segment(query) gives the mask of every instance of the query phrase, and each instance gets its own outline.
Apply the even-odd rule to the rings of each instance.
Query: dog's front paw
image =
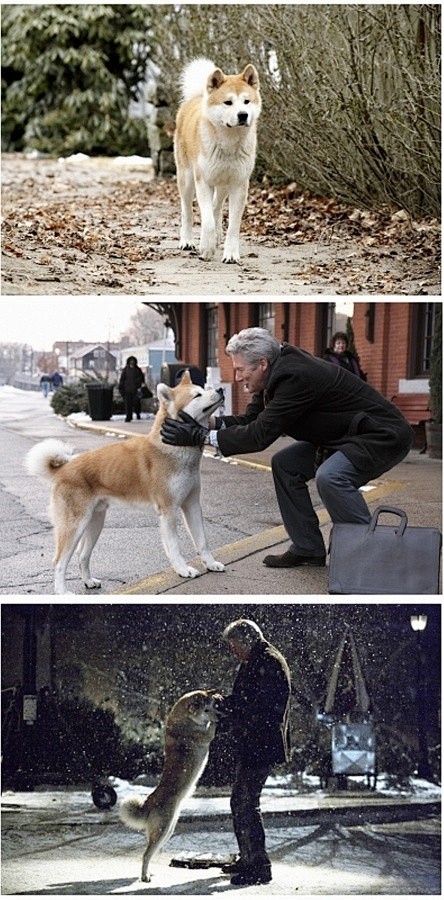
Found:
[[[221,572],[225,571],[225,565],[220,562],[213,559],[212,560],[205,562],[206,568],[210,571],[216,571]]]
[[[179,245],[180,250],[190,251],[194,251],[197,249],[196,248],[195,244],[191,241],[181,241]]]
[[[89,589],[96,589],[101,587],[101,581],[95,578],[91,577],[88,577],[90,578],[84,580],[84,582],[85,586]]]
[[[223,253],[222,261],[225,263],[231,263],[240,264],[240,251],[239,244],[238,240],[230,239],[227,238],[225,242]]]
[[[187,578],[194,578],[201,574],[197,569],[191,566],[185,566],[183,567],[178,567],[174,570],[182,577]]]

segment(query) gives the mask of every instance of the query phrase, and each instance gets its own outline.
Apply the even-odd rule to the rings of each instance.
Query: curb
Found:
[[[350,826],[381,823],[416,821],[422,819],[440,817],[441,813],[441,803],[436,801],[414,802],[385,802],[383,798],[379,804],[377,800],[369,804],[361,804],[353,806],[340,806],[282,811],[270,811],[262,810],[262,816],[265,822],[271,827],[297,827],[318,826],[324,824],[340,824]],[[223,813],[216,816],[184,816],[180,818],[177,827],[177,831],[196,830],[196,826],[201,826],[208,830],[223,830],[232,828],[232,818],[230,814]]]

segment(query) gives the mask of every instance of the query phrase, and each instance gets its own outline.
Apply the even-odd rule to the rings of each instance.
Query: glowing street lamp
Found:
[[[412,629],[416,632],[420,632],[424,631],[427,625],[427,615],[422,615],[416,614],[410,616],[410,622]]]

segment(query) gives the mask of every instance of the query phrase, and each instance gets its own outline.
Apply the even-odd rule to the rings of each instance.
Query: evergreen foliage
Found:
[[[149,52],[147,38],[148,7],[120,4],[44,5],[25,5],[2,6],[2,29],[3,149],[34,149],[50,155],[68,155],[78,152],[107,155],[124,153],[147,152],[145,125],[128,118],[128,102],[137,96],[138,86],[143,79]]]
[[[56,415],[67,416],[73,413],[84,412],[88,412],[88,402],[86,388],[84,384],[78,384],[67,385],[63,386],[54,393],[51,399],[50,404]]]

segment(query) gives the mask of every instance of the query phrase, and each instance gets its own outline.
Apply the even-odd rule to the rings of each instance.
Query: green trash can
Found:
[[[93,421],[106,421],[110,420],[112,416],[113,396],[114,386],[98,382],[98,383],[87,383],[87,391],[90,416]]]

